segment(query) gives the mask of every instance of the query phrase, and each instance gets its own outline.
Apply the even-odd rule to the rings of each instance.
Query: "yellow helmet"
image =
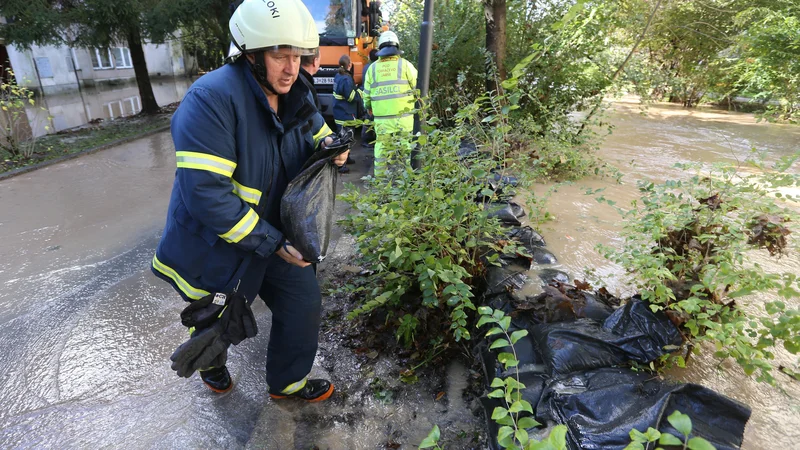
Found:
[[[235,48],[231,48],[229,57],[235,57],[242,53],[250,53],[259,51],[274,50],[281,48],[289,48],[301,55],[314,55],[319,45],[319,34],[312,15],[301,0],[244,0],[233,13],[229,22],[229,28]]]

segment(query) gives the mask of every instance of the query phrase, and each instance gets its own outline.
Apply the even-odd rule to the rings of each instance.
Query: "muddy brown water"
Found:
[[[582,279],[587,268],[593,268],[597,275],[603,278],[611,291],[621,295],[632,294],[625,284],[622,268],[606,260],[594,249],[597,244],[620,245],[621,218],[613,207],[596,202],[597,195],[585,195],[586,190],[604,188],[603,196],[617,202],[617,206],[626,207],[637,196],[636,179],[647,179],[658,181],[687,177],[686,173],[672,167],[679,162],[699,162],[705,164],[726,161],[745,161],[753,148],[767,152],[767,159],[771,160],[800,151],[800,127],[757,122],[753,115],[702,108],[688,110],[679,106],[664,104],[643,108],[635,98],[628,97],[615,102],[607,120],[615,127],[599,148],[599,156],[624,172],[623,185],[608,179],[585,180],[571,185],[558,187],[549,199],[548,210],[556,214],[556,220],[540,226],[548,247],[559,259],[560,265],[574,278]],[[753,412],[745,432],[744,449],[798,448],[800,440],[800,383],[777,373],[778,387],[772,387],[747,377],[735,363],[726,362],[721,364],[707,352],[692,359],[687,370],[676,369],[668,374],[671,379],[701,384],[749,405]],[[769,269],[800,273],[800,254],[796,252],[779,260],[770,259],[766,252],[754,254],[754,259]],[[769,295],[741,300],[749,312],[762,313],[763,303],[770,300]],[[798,359],[781,349],[777,353],[777,362],[791,367]],[[540,196],[554,186],[537,186],[536,191]]]

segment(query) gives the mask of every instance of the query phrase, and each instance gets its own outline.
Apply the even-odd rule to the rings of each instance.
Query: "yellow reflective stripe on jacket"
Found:
[[[224,176],[231,177],[237,165],[235,162],[227,160],[223,158],[208,154],[196,152],[182,151],[176,151],[177,168],[204,170],[216,173]]]
[[[178,274],[175,270],[167,266],[158,260],[157,256],[154,256],[152,264],[155,269],[173,281],[178,288],[189,298],[196,300],[209,295],[209,292],[192,286]]]
[[[333,133],[329,126],[325,122],[318,132],[313,136],[314,144],[315,148],[319,146],[319,144],[323,139],[329,135],[333,134]]]
[[[231,179],[233,186],[233,192],[242,199],[246,202],[258,205],[262,196],[262,192],[256,189],[245,186],[239,183],[235,180]]]
[[[342,95],[335,93],[333,93],[333,97],[336,99],[340,100],[344,100],[344,97]]]
[[[352,102],[355,96],[356,92],[355,90],[352,90],[350,95],[347,101],[350,102]]]
[[[306,385],[307,381],[307,377],[304,377],[302,380],[291,384],[282,390],[280,394],[290,395],[302,389]]]
[[[236,225],[227,232],[219,236],[228,242],[233,243],[237,243],[252,232],[258,223],[259,217],[251,207],[248,211]]]

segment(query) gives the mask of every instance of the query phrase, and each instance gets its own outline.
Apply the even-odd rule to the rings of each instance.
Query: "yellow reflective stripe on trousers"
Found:
[[[302,380],[291,384],[281,391],[281,394],[290,395],[302,389],[306,385],[307,381],[307,377],[304,377]]]
[[[320,141],[329,135],[333,134],[333,133],[329,126],[325,122],[318,132],[313,136],[314,144],[315,148],[319,145]]]
[[[189,298],[196,300],[209,295],[209,292],[192,286],[185,280],[173,269],[165,265],[158,260],[157,256],[154,256],[152,264],[155,269],[173,281],[178,288]]]
[[[256,189],[245,186],[239,183],[235,180],[231,179],[233,186],[233,192],[242,199],[246,202],[258,205],[262,195],[262,192]]]
[[[202,170],[213,172],[224,176],[231,177],[237,165],[235,162],[227,160],[223,158],[208,154],[196,152],[182,151],[176,151],[177,168],[182,168]]]
[[[228,242],[233,243],[237,243],[252,232],[258,223],[259,217],[252,208],[249,208],[247,213],[243,216],[239,222],[227,232],[219,236]]]

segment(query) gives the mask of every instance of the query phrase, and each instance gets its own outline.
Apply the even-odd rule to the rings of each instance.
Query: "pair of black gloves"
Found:
[[[257,324],[247,299],[241,294],[234,292],[229,294],[213,293],[193,302],[181,312],[181,320],[183,325],[194,329],[189,340],[178,347],[170,358],[173,362],[171,366],[178,376],[189,378],[196,370],[225,365],[228,347],[232,344],[236,345],[245,339],[254,337],[257,333]]]

